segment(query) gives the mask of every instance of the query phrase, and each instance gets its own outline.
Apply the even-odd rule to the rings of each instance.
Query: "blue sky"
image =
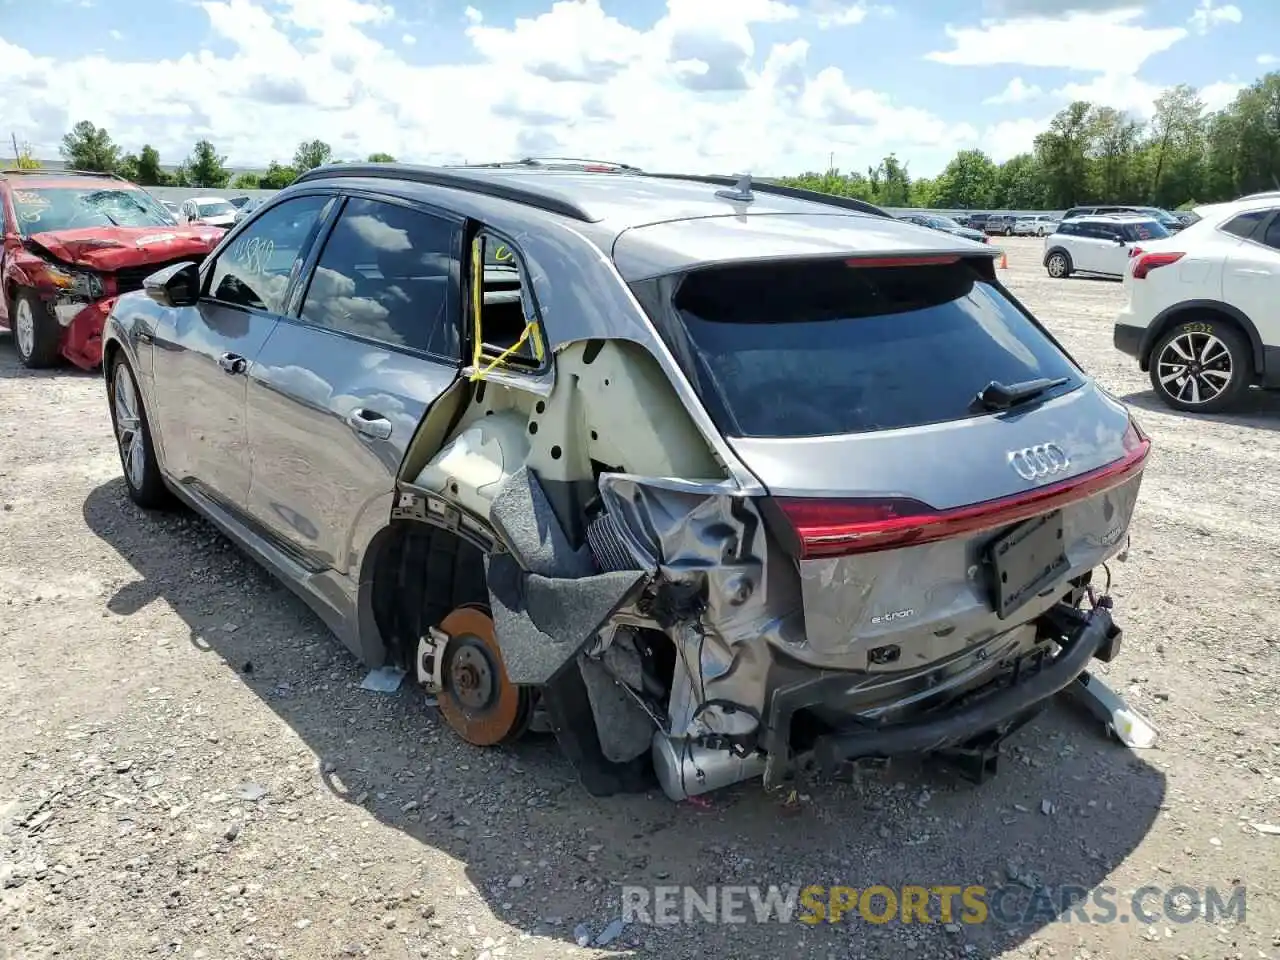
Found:
[[[920,175],[933,175],[957,149],[978,145],[1000,160],[1028,146],[1035,132],[1071,98],[1095,99],[1142,116],[1161,89],[1183,81],[1201,88],[1210,107],[1224,105],[1243,84],[1280,65],[1280,3],[1275,0],[968,0],[627,0],[401,0],[0,0],[0,79],[9,93],[0,104],[0,129],[53,156],[62,131],[81,118],[105,125],[128,150],[150,141],[175,161],[205,136],[238,165],[288,159],[297,140],[317,135],[350,157],[381,149],[416,160],[492,159],[533,152],[584,152],[669,168],[790,171],[823,165],[832,153],[840,166],[865,166],[892,149]],[[114,95],[111,78],[128,81]]]

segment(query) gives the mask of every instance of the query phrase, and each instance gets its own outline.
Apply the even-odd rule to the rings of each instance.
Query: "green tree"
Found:
[[[136,183],[138,182],[138,157],[131,153],[123,155],[116,168],[116,173],[126,179]]]
[[[1180,84],[1162,93],[1155,101],[1155,113],[1150,125],[1148,147],[1151,176],[1149,198],[1158,205],[1175,204],[1201,186],[1207,126],[1204,114],[1204,105],[1194,88],[1186,84]]]
[[[293,183],[299,172],[290,166],[283,166],[272,160],[265,172],[259,176],[259,186],[263,189],[282,189]]]
[[[937,179],[935,202],[938,207],[957,209],[976,209],[994,205],[997,191],[999,168],[981,149],[961,150],[952,160]]]
[[[169,179],[167,174],[161,169],[159,152],[149,144],[144,144],[137,157],[136,166],[136,182],[144,186],[163,185]]]
[[[231,182],[230,186],[235,189],[239,190],[260,189],[261,183],[259,175],[251,172],[242,172],[234,177]]]
[[[386,152],[376,152],[368,155],[367,162],[372,163],[391,163],[396,162],[396,158]]]
[[[303,141],[296,150],[293,161],[293,166],[296,171],[303,172],[326,164],[331,161],[332,153],[331,147],[322,140]]]
[[[1032,153],[1022,153],[1013,157],[1000,166],[997,176],[997,183],[991,206],[998,209],[1027,210],[1044,209],[1050,205],[1042,168]]]
[[[42,165],[34,155],[33,149],[29,143],[23,143],[19,149],[16,160],[18,169],[40,169]]]
[[[230,172],[225,165],[226,157],[218,155],[212,143],[207,140],[199,140],[195,146],[192,153],[183,166],[183,171],[187,184],[194,187],[224,188],[230,179]]]
[[[875,202],[881,206],[892,207],[907,207],[910,203],[910,193],[911,183],[906,166],[897,159],[895,154],[891,153],[883,159],[877,167],[868,169],[868,177]]]
[[[1135,165],[1135,153],[1141,134],[1141,125],[1126,114],[1109,107],[1096,106],[1092,109],[1089,116],[1088,153],[1093,162],[1090,189],[1093,195],[1104,201],[1115,202],[1140,202],[1146,192],[1144,186],[1137,183],[1133,173]]]
[[[106,172],[114,172],[120,161],[120,148],[112,140],[105,128],[99,128],[89,121],[81,121],[76,124],[71,131],[65,135],[60,146],[60,153],[73,169]]]
[[[1056,207],[1070,207],[1087,196],[1088,153],[1090,146],[1090,129],[1089,120],[1093,105],[1085,101],[1076,101],[1058,113],[1053,119],[1048,130],[1035,138],[1035,151],[1041,167],[1049,202]]]

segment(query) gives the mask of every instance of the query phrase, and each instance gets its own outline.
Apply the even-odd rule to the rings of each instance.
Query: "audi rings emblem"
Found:
[[[1067,471],[1071,462],[1061,447],[1054,443],[1046,443],[1008,452],[1008,462],[1019,475],[1029,481],[1041,480]]]

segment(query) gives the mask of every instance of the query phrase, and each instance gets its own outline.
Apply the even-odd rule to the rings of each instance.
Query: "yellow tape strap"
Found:
[[[473,381],[481,379],[488,375],[494,368],[503,363],[527,341],[531,334],[537,339],[536,325],[533,321],[526,325],[519,337],[512,346],[506,349],[484,367],[480,367],[480,355],[478,350],[476,354],[475,368],[469,377]]]
[[[483,239],[478,235],[473,239],[472,252],[472,292],[473,330],[473,345],[472,366],[478,369],[482,361],[482,345],[483,339],[481,322],[483,299]]]

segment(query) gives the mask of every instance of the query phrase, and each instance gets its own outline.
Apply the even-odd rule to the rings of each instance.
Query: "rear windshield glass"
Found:
[[[85,228],[118,226],[141,227],[174,225],[173,218],[159,202],[143,191],[130,188],[49,187],[13,189],[12,196],[20,233],[25,237],[42,232]]]
[[[977,393],[993,380],[1010,385],[1040,378],[1068,378],[1048,396],[1064,393],[1084,382],[1077,368],[1032,321],[969,264],[863,267],[827,261],[717,268],[690,273],[679,286],[671,311],[658,325],[723,433],[733,437],[786,437],[833,435],[916,426],[977,415],[970,407]]]
[[[1148,221],[1134,222],[1125,224],[1123,228],[1127,240],[1132,241],[1160,239],[1171,236],[1171,232],[1162,224],[1155,219]]]

